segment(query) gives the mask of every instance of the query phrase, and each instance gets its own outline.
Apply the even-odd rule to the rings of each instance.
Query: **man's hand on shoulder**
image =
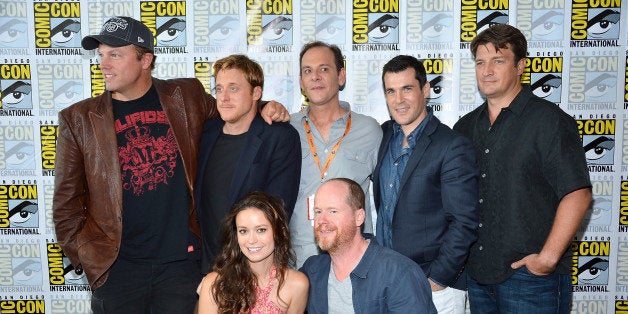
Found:
[[[274,122],[286,122],[290,121],[290,116],[287,110],[282,104],[275,101],[269,101],[263,108],[261,111],[261,116],[268,124],[272,124]]]

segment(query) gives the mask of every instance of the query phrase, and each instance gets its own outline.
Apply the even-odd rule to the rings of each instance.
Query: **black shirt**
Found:
[[[123,101],[113,100],[114,118],[122,177],[123,197],[123,224],[120,258],[140,263],[157,264],[186,259],[189,232],[188,215],[191,200],[180,155],[177,144],[158,97],[154,86],[143,96],[133,101]]]
[[[210,154],[205,171],[203,186],[207,187],[201,197],[201,205],[198,209],[202,226],[214,225],[214,228],[202,227],[203,251],[202,272],[207,273],[211,271],[214,260],[220,252],[222,245],[222,223],[232,206],[230,199],[233,177],[235,171],[238,165],[236,161],[239,160],[247,140],[247,133],[236,135],[230,135],[221,132]]]
[[[471,249],[468,265],[469,274],[481,284],[498,284],[508,279],[514,273],[509,264],[531,254],[540,252],[550,232],[559,202],[567,193],[591,186],[583,148],[575,120],[554,104],[537,97],[525,86],[509,106],[502,109],[491,127],[486,102],[460,119],[453,128],[473,140],[476,151],[479,171],[480,222],[477,241]],[[568,248],[557,265],[556,272],[562,274],[570,274],[571,252]]]

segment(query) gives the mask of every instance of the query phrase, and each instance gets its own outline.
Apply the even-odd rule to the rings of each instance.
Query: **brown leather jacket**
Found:
[[[54,196],[53,201],[53,216],[56,232],[57,240],[75,268],[82,267],[93,290],[99,287],[107,280],[109,270],[118,256],[122,233],[122,186],[116,135],[114,130],[113,111],[110,92],[106,92],[102,95],[81,101],[59,112],[59,133],[57,147]],[[198,147],[205,120],[217,115],[215,99],[205,93],[203,86],[197,79],[184,79],[162,80],[153,78],[153,82],[179,148],[190,194],[193,198],[193,188],[196,176]],[[190,205],[190,229],[200,236],[193,199]]]

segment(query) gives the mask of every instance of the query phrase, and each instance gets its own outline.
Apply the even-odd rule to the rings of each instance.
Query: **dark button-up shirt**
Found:
[[[554,104],[533,95],[525,86],[508,107],[502,109],[492,126],[489,121],[487,102],[462,118],[453,128],[473,140],[476,151],[479,171],[479,194],[480,218],[478,240],[471,249],[468,265],[469,274],[481,284],[497,284],[506,280],[514,273],[509,264],[531,254],[540,252],[550,232],[559,202],[567,193],[591,186],[584,153],[575,120]],[[557,265],[556,273],[569,274],[571,250],[567,250]]]

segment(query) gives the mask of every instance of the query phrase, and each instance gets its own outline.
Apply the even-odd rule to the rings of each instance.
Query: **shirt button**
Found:
[[[389,184],[389,187],[392,188],[393,186],[393,184]]]
[[[487,154],[488,154],[490,150],[487,148],[485,150],[486,155]]]
[[[479,203],[482,204],[483,203],[483,199],[479,199]]]
[[[480,224],[478,225],[480,228],[484,226],[483,225],[482,223],[478,223]]]
[[[398,163],[396,162],[395,161],[394,166],[398,166]]]
[[[482,173],[481,177],[484,178],[486,177],[486,174],[484,173]]]
[[[483,249],[483,246],[479,246],[478,249],[480,251],[484,250]]]
[[[324,151],[325,153],[329,153],[327,152],[330,150],[326,149]]]

